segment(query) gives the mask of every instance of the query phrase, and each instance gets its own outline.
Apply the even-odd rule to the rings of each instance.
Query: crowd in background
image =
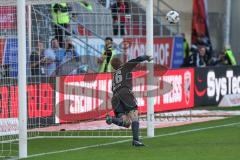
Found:
[[[55,36],[52,40],[49,48],[45,49],[44,44],[40,41],[34,46],[36,46],[30,57],[31,75],[35,76],[38,75],[45,75],[49,76],[53,75],[57,75],[61,72],[59,68],[62,68],[61,65],[63,65],[69,61],[73,61],[74,58],[79,60],[78,54],[77,54],[73,44],[70,38],[66,39],[66,37],[71,37],[71,33],[69,31],[71,16],[74,18],[77,15],[70,15],[71,7],[66,3],[59,3],[51,5],[53,23],[53,27]],[[118,0],[112,4],[110,8],[112,12],[113,24],[113,35],[125,35],[125,24],[126,20],[125,15],[129,13],[129,8],[128,3],[123,0]],[[113,47],[113,40],[110,36],[105,39],[105,47],[100,58],[98,58],[97,62],[99,66],[98,72],[110,72],[112,71],[110,63],[111,60],[116,53]],[[89,10],[93,10],[90,4],[85,1],[81,1],[81,6]],[[66,68],[69,66],[65,66]]]
[[[184,61],[182,67],[199,67],[214,66],[233,65],[237,65],[233,52],[230,47],[231,46],[225,46],[225,48],[220,53],[216,53],[216,51],[213,51],[213,49],[209,39],[205,36],[201,35],[198,35],[196,42],[197,43],[193,43],[190,47],[186,39],[184,34],[182,34],[184,41]]]
[[[77,54],[73,44],[72,45],[71,39],[65,37],[70,37],[71,33],[68,31],[70,20],[70,16],[69,11],[71,11],[71,7],[65,3],[61,3],[57,4],[53,4],[52,9],[53,25],[55,33],[55,37],[51,41],[51,47],[47,49],[44,49],[42,42],[38,42],[36,51],[33,52],[30,58],[31,62],[31,75],[51,75],[58,74],[57,71],[60,66],[70,60],[77,59]],[[207,36],[201,35],[197,35],[196,41],[193,44],[189,45],[186,39],[184,34],[182,34],[184,42],[184,61],[181,67],[201,67],[212,66],[231,65],[235,65],[237,64],[232,51],[229,46],[225,48],[222,52],[216,54],[213,50],[211,43]],[[109,9],[111,9],[113,21],[113,35],[125,35],[125,29],[126,15],[129,14],[129,4],[123,0],[116,0],[116,2],[110,5]],[[105,39],[105,47],[100,58],[98,58],[97,62],[99,65],[98,72],[112,72],[111,60],[116,54],[113,45],[113,40],[110,36]],[[89,10],[92,9],[89,3],[82,1],[82,6]]]
[[[30,56],[30,60],[31,76],[37,76],[42,75],[51,76],[58,75],[61,71],[59,68],[68,62],[76,63],[80,62],[80,58],[72,42],[71,38],[71,34],[69,31],[71,16],[74,18],[77,15],[70,15],[71,7],[66,3],[58,3],[51,6],[52,18],[54,33],[54,38],[51,40],[49,49],[44,46],[47,45],[40,40],[39,39],[35,45],[36,46],[32,52]],[[201,67],[212,66],[233,65],[237,65],[235,58],[230,46],[226,46],[222,52],[218,53],[214,52],[210,41],[207,36],[202,35],[198,35],[196,40],[193,44],[189,45],[186,39],[184,33],[182,35],[184,42],[184,61],[181,67]],[[125,31],[126,15],[129,14],[129,4],[123,0],[116,0],[116,2],[111,4],[109,7],[112,13],[113,27],[113,35],[125,35]],[[111,60],[116,54],[115,50],[113,46],[113,40],[110,36],[105,39],[105,47],[100,58],[97,59],[97,63],[99,64],[98,72],[112,72]],[[92,11],[92,6],[86,1],[81,1],[81,6],[85,7],[87,10]],[[8,70],[6,66],[2,66],[4,70]],[[8,76],[8,73],[5,73],[5,76]],[[80,71],[74,73],[82,73]],[[63,71],[65,69],[62,67]]]
[[[72,39],[66,39],[64,46],[64,48],[60,47],[60,45],[58,39],[54,38],[51,41],[51,46],[45,50],[44,43],[40,41],[37,42],[37,46],[33,52],[31,53],[30,58],[31,75],[42,75],[53,76],[58,75],[58,70],[62,64],[63,65],[69,61],[73,62],[74,61],[79,61],[78,55],[71,40]]]
[[[129,4],[123,0],[116,0],[118,1],[111,6],[111,7],[113,22],[113,34],[116,35],[125,35],[125,31],[126,17],[128,13],[129,15]]]

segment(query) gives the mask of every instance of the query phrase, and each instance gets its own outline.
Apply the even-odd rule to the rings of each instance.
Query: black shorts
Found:
[[[128,113],[133,110],[136,110],[137,108],[137,102],[133,92],[131,91],[127,88],[123,88],[114,93],[114,94],[112,98],[112,106],[116,117],[119,117],[124,114]]]

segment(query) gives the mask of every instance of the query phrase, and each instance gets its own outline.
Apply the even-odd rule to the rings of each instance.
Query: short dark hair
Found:
[[[110,40],[112,43],[113,39],[110,37],[106,37],[105,40]]]
[[[57,38],[53,38],[52,37],[51,42],[55,40],[59,40]]]
[[[111,61],[111,63],[112,67],[116,70],[121,66],[122,62],[120,59],[121,58],[116,58],[114,57]]]
[[[198,49],[205,48],[206,50],[206,45],[202,44],[198,44],[197,48],[198,46]]]
[[[74,49],[74,45],[70,43],[69,44],[68,42],[67,49]]]

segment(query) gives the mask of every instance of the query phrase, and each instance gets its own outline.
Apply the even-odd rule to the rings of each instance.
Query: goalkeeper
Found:
[[[112,84],[112,92],[113,90],[112,104],[115,115],[115,117],[112,117],[108,115],[106,117],[106,123],[110,125],[112,123],[116,125],[128,128],[131,124],[132,130],[133,139],[132,144],[134,146],[144,146],[144,144],[139,141],[139,126],[138,109],[136,100],[133,92],[132,91],[132,76],[131,71],[135,68],[137,64],[146,60],[151,62],[151,57],[149,56],[144,55],[131,60],[124,64],[123,65],[119,58],[113,58],[111,62],[112,67],[116,71],[113,73]]]

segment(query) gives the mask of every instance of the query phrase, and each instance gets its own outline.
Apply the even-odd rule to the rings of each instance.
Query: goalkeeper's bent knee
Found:
[[[128,120],[123,120],[123,127],[129,128],[131,124],[132,123]]]
[[[132,122],[138,122],[139,121],[138,112],[137,110],[133,110],[129,112]]]

